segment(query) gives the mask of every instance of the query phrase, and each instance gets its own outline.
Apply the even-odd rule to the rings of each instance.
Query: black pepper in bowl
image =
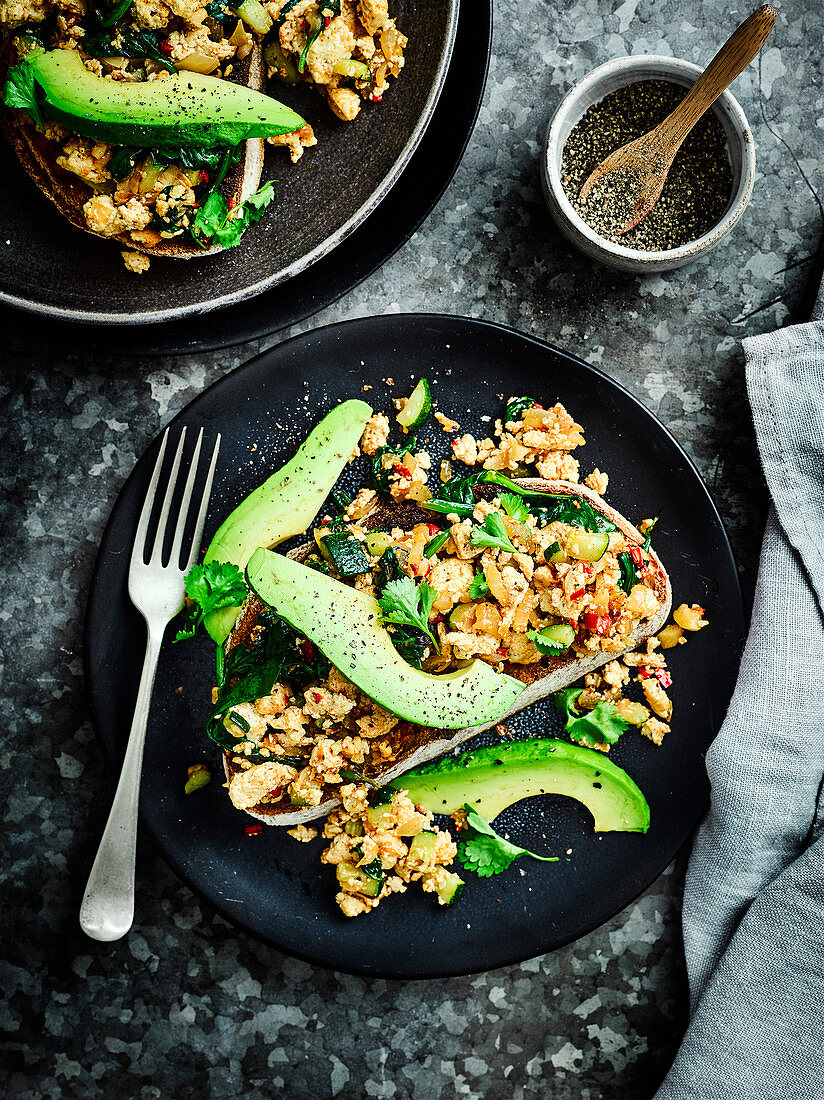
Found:
[[[617,173],[593,188],[585,203],[577,199],[582,186],[593,170],[614,150],[650,131],[674,110],[688,92],[684,87],[662,79],[635,82],[614,91],[589,108],[571,132],[564,146],[561,169],[561,184],[576,212],[595,232],[626,247],[642,251],[663,251],[677,248],[702,236],[718,223],[727,208],[732,192],[732,175],[724,128],[711,110],[701,118],[676,155],[659,200],[644,220],[633,230],[620,236],[613,231],[628,220],[630,187],[623,189]]]

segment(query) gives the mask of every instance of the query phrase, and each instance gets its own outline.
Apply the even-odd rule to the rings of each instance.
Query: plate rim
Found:
[[[490,968],[476,968],[388,971],[327,960],[276,940],[246,925],[214,895],[207,893],[190,878],[183,864],[163,847],[140,809],[139,823],[142,835],[149,839],[160,857],[198,898],[205,902],[236,930],[286,955],[325,969],[365,978],[395,981],[427,981],[472,976],[515,965],[566,947],[603,926],[636,901],[663,873],[690,840],[709,803],[709,790],[690,816],[691,823],[686,835],[662,848],[663,866],[651,876],[643,875],[637,889],[617,912],[602,920],[586,921],[575,934],[564,938],[534,955],[525,956],[518,950],[501,958]],[[386,322],[386,315],[366,315],[347,319],[301,332],[247,360],[203,389],[155,434],[141,453],[113,502],[102,533],[89,579],[88,594],[84,618],[82,647],[86,701],[92,728],[106,764],[115,782],[123,759],[110,749],[101,733],[95,710],[95,695],[91,682],[91,622],[104,544],[113,525],[117,503],[137,474],[138,466],[167,429],[171,430],[184,418],[192,405],[214,389],[271,357],[276,357],[297,344],[315,339],[321,334],[333,333],[366,324]],[[574,363],[596,378],[599,384],[607,383],[651,419],[685,461],[714,517],[722,545],[732,566],[735,605],[740,614],[741,633],[737,648],[739,656],[746,639],[748,621],[740,580],[740,569],[725,523],[697,466],[666,425],[633,393],[606,372],[548,341],[501,323],[464,315],[427,312],[407,312],[390,316],[394,325],[440,323],[446,320],[450,323],[494,331],[528,343],[546,353]]]
[[[0,288],[0,303],[33,315],[58,320],[118,326],[125,325],[151,325],[198,316],[216,309],[223,309],[258,296],[300,274],[339,245],[367,219],[396,184],[423,137],[432,119],[445,84],[455,43],[461,0],[440,0],[448,6],[448,19],[445,37],[434,77],[421,112],[407,142],[376,188],[346,222],[309,252],[278,271],[241,290],[224,294],[205,303],[132,313],[112,313],[104,311],[69,309],[23,299]],[[168,261],[183,263],[187,260]]]

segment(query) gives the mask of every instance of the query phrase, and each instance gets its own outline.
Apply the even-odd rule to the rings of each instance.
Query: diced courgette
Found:
[[[398,415],[397,420],[402,427],[408,431],[414,431],[424,423],[430,413],[432,404],[430,386],[427,378],[421,378],[404,407]]]
[[[274,78],[284,85],[293,85],[299,82],[301,78],[296,63],[282,48],[276,34],[266,41],[263,50],[264,59],[267,65],[273,72]]]
[[[380,878],[368,872],[366,868],[357,866],[353,863],[344,862],[337,865],[336,870],[337,880],[343,890],[348,893],[359,893],[369,897],[377,897],[380,893],[383,883],[383,872]]]
[[[334,532],[321,536],[320,540],[337,572],[342,578],[368,572],[370,568],[369,562],[358,540],[353,537],[348,531]]]
[[[593,562],[600,560],[608,548],[609,542],[609,532],[589,532],[582,530],[576,532],[567,542],[566,550],[568,556],[582,561]]]
[[[448,871],[445,876],[444,880],[436,890],[436,892],[441,904],[449,906],[458,900],[464,888],[464,881],[456,874]]]
[[[243,0],[236,10],[242,21],[251,29],[262,36],[268,33],[273,25],[272,19],[265,7],[257,0]]]
[[[393,543],[391,536],[387,532],[376,530],[369,532],[366,536],[365,545],[368,552],[372,555],[380,558]]]
[[[371,72],[368,65],[363,62],[352,59],[344,59],[336,62],[333,67],[334,74],[347,77],[357,80],[367,81],[371,79]]]
[[[423,831],[412,838],[409,848],[410,856],[414,856],[419,863],[421,870],[426,869],[430,870],[434,867],[435,859],[435,850],[437,842],[437,833],[430,831]]]

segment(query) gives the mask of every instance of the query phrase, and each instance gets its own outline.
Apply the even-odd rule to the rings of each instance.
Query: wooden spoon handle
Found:
[[[763,5],[739,26],[715,56],[681,103],[660,126],[661,135],[668,143],[672,143],[674,153],[704,113],[717,98],[757,55],[773,31],[778,12],[770,5]]]

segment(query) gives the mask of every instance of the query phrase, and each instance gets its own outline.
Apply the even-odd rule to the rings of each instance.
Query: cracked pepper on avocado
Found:
[[[0,30],[5,31],[6,107],[14,109],[5,131],[35,181],[76,225],[125,245],[126,268],[140,274],[149,267],[148,255],[197,255],[199,250],[232,247],[274,198],[272,183],[258,189],[262,156],[244,159],[242,142],[251,138],[286,147],[293,162],[317,142],[310,124],[262,92],[264,72],[281,84],[313,83],[338,119],[352,121],[365,101],[379,104],[391,78],[401,73],[407,40],[390,17],[386,0],[244,0],[238,5],[213,0],[0,0]],[[86,187],[77,199],[77,181]],[[187,247],[170,250],[169,241]]]
[[[218,674],[207,732],[223,751],[229,796],[236,807],[269,824],[284,823],[298,841],[313,841],[318,828],[305,823],[324,815],[322,862],[335,866],[341,912],[356,917],[416,881],[443,904],[453,904],[464,884],[451,866],[455,860],[482,877],[500,872],[519,856],[551,860],[513,845],[488,824],[507,805],[546,790],[571,795],[590,807],[597,830],[647,830],[650,810],[633,780],[603,755],[632,726],[658,746],[669,731],[673,707],[665,652],[707,625],[702,607],[681,604],[668,625],[669,581],[651,545],[655,521],[645,518],[636,529],[602,501],[609,477],[596,468],[581,483],[576,452],[584,443],[583,429],[560,403],[548,409],[530,397],[511,397],[492,437],[478,440],[440,411],[434,417],[455,438],[436,475],[432,458],[415,440],[432,411],[429,384],[422,378],[408,400],[395,401],[398,438],[390,442],[390,418],[359,401],[347,401],[327,416],[288,464],[241,504],[219,530],[203,562],[187,578],[187,620],[177,639],[193,636],[202,621],[218,646]],[[503,743],[419,767],[482,729],[495,727],[508,738],[500,719],[549,694],[561,713],[567,741],[540,739]],[[370,466],[369,482],[350,496],[333,487],[343,469],[362,453]],[[285,557],[264,548],[305,532],[320,507],[321,517],[306,543]],[[459,840],[433,822],[435,812],[451,816]]]

